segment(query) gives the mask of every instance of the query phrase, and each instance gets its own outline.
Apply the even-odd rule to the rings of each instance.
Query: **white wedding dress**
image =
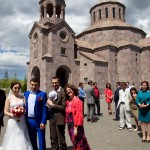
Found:
[[[8,121],[6,131],[4,137],[3,142],[0,148],[0,150],[33,150],[29,137],[27,127],[25,120],[25,116],[23,115],[19,118],[19,122],[17,121],[18,119],[16,118],[9,118]],[[19,100],[21,101],[16,101],[14,97],[12,97],[10,103],[10,109],[11,109],[15,106],[23,106],[24,104],[23,99]]]

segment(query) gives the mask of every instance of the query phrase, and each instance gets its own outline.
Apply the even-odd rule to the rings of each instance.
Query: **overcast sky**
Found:
[[[0,0],[1,5],[0,6],[0,78],[3,78],[5,70],[8,70],[9,77],[14,77],[16,73],[18,79],[19,78],[23,79],[25,76],[27,67],[25,63],[29,61],[29,54],[30,56],[29,47],[29,40],[28,35],[32,27],[34,22],[39,20],[39,0]],[[102,0],[66,0],[66,20],[68,24],[69,24],[76,34],[78,34],[90,26],[90,17],[89,12],[90,8],[100,2]],[[140,28],[146,32],[148,37],[150,36],[150,0],[117,0],[122,3],[126,6],[126,22],[136,27]]]

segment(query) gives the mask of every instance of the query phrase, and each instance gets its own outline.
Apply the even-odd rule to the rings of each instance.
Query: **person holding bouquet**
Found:
[[[13,148],[13,149],[18,150],[33,150],[31,143],[29,138],[28,131],[26,124],[25,117],[24,101],[23,96],[19,95],[19,92],[21,88],[21,84],[17,81],[14,81],[11,83],[10,90],[11,91],[5,103],[4,114],[9,117],[6,130],[2,144],[2,145],[0,148],[0,150],[9,150]]]

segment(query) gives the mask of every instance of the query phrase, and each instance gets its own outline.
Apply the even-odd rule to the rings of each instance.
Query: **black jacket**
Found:
[[[6,98],[5,91],[1,90],[0,91],[0,127],[3,126],[3,122],[4,112],[4,107]]]
[[[119,98],[119,91],[121,88],[122,87],[118,87],[115,91],[114,96],[114,101],[117,102],[118,102]]]

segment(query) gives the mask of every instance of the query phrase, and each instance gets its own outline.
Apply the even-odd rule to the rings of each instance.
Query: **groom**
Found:
[[[37,143],[37,136],[38,134],[39,150],[46,150],[45,133],[45,129],[47,113],[46,103],[47,99],[47,96],[45,92],[39,90],[39,83],[38,79],[34,78],[33,77],[30,81],[30,86],[31,90],[24,93],[26,104],[26,116],[28,128],[30,138],[33,148],[33,150],[38,150]]]

